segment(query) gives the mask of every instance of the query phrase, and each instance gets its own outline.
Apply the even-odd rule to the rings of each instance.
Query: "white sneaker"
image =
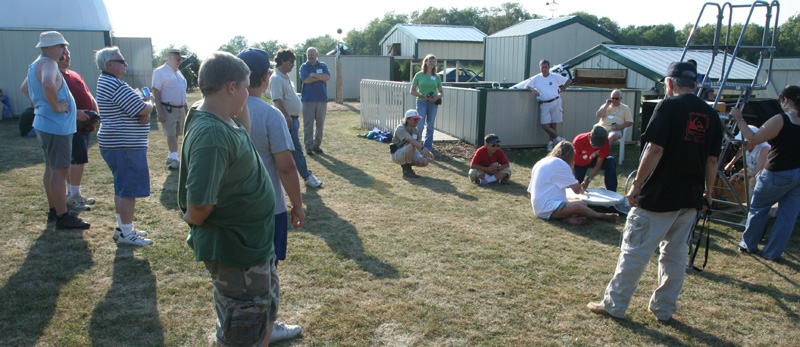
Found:
[[[547,145],[547,151],[549,152],[553,150],[553,141],[549,141]]]
[[[302,328],[298,325],[288,325],[282,322],[276,321],[274,324],[272,332],[269,343],[274,343],[280,341],[291,339],[298,337],[302,332]]]
[[[154,241],[139,236],[134,233],[132,233],[129,235],[120,234],[119,240],[117,241],[118,245],[127,245],[140,246],[151,245]]]
[[[480,185],[485,185],[489,183],[484,179],[482,178],[479,178],[478,181]]]
[[[87,198],[83,196],[81,196],[82,201],[83,199],[84,204],[88,205],[92,205],[94,204],[96,200],[93,198]]]
[[[322,184],[322,182],[317,179],[313,174],[310,174],[305,180],[305,184],[306,186],[315,188],[321,186]]]
[[[121,234],[121,229],[116,227],[114,233],[112,237],[115,242],[118,242],[119,238]],[[140,237],[144,237],[148,235],[149,234],[145,231],[134,229],[134,234],[135,234]]]
[[[77,211],[87,211],[91,210],[91,207],[86,205],[83,199],[80,195],[67,195],[66,200],[68,210]]]
[[[167,164],[168,168],[173,170],[178,169],[179,169],[180,165],[180,160],[174,159],[169,159],[168,157],[167,162]]]
[[[554,141],[554,143],[558,143],[564,140],[562,137],[558,136],[557,136]]]

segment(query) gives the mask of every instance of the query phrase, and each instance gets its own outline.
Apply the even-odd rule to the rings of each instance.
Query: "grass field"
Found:
[[[779,264],[736,252],[740,231],[713,223],[711,253],[706,272],[688,272],[674,320],[662,326],[647,311],[647,302],[656,285],[657,263],[653,257],[623,322],[591,314],[584,305],[600,299],[617,261],[619,236],[623,223],[596,222],[576,227],[535,219],[526,192],[531,166],[546,153],[541,150],[509,150],[513,173],[509,184],[485,187],[472,185],[466,177],[468,161],[443,157],[430,167],[417,169],[420,179],[404,179],[398,166],[389,162],[387,145],[354,136],[361,131],[357,112],[329,112],[322,155],[308,157],[309,167],[324,184],[321,189],[302,188],[308,224],[290,232],[288,259],[279,266],[282,291],[279,320],[302,325],[304,337],[281,344],[287,346],[448,346],[619,345],[800,346],[800,243],[796,234]],[[87,231],[58,231],[45,226],[47,205],[41,182],[43,159],[36,139],[19,137],[16,121],[0,123],[0,198],[4,210],[0,218],[0,345],[9,346],[213,346],[215,317],[209,276],[185,243],[188,227],[180,220],[176,200],[177,172],[165,168],[166,142],[154,117],[149,151],[151,197],[137,200],[136,227],[148,231],[156,244],[143,248],[118,247],[110,240],[115,224],[112,179],[93,138],[83,186],[84,194],[98,200],[93,209],[80,215],[93,226]],[[629,159],[618,171],[625,175],[635,168],[637,151],[629,148]]]

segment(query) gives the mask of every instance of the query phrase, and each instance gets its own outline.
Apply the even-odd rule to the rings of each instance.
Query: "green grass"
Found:
[[[357,137],[358,113],[328,113],[323,155],[308,156],[309,166],[324,184],[322,189],[302,189],[308,219],[305,227],[289,233],[288,259],[279,265],[282,292],[279,319],[304,326],[303,337],[283,345],[401,346],[654,345],[800,345],[800,262],[797,236],[791,241],[781,264],[736,252],[740,231],[713,223],[710,263],[704,273],[688,273],[673,323],[661,326],[647,311],[647,302],[656,285],[656,258],[652,259],[623,322],[593,315],[585,309],[586,302],[598,300],[615,267],[622,224],[597,222],[578,227],[535,219],[526,195],[531,165],[545,154],[540,150],[510,150],[513,174],[510,184],[486,187],[472,185],[466,177],[469,162],[441,157],[434,165],[416,170],[421,179],[406,179],[388,157],[388,145]],[[45,226],[46,203],[41,183],[42,159],[36,138],[19,138],[15,121],[0,123],[0,198],[5,209],[0,218],[0,345],[116,346],[127,345],[212,346],[215,320],[209,276],[185,243],[188,228],[179,218],[175,200],[177,172],[165,169],[166,140],[155,123],[150,138],[151,197],[137,200],[136,226],[149,232],[156,244],[143,248],[118,247],[111,241],[114,219],[112,178],[93,140],[83,186],[84,194],[99,200],[92,210],[80,215],[93,225],[88,231],[56,231]],[[636,152],[631,145],[619,176],[626,175],[636,166]]]

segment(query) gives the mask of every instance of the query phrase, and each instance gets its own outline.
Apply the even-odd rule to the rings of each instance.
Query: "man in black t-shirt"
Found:
[[[696,220],[697,210],[703,209],[703,199],[711,203],[710,191],[716,175],[717,161],[721,148],[722,131],[718,113],[692,93],[696,84],[696,68],[690,63],[678,62],[670,64],[664,81],[668,97],[658,104],[642,138],[648,144],[639,165],[637,175],[628,194],[628,200],[633,208],[628,216],[624,231],[624,238],[615,274],[607,286],[602,302],[587,304],[588,308],[594,313],[623,318],[640,278],[656,247],[660,247],[658,287],[650,298],[649,309],[659,321],[669,321],[677,308],[677,299],[683,283],[687,258],[687,237]]]

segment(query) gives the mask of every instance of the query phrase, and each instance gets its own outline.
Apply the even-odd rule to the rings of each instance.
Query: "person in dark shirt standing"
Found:
[[[649,310],[661,322],[670,320],[677,308],[677,299],[683,284],[687,259],[687,238],[692,226],[696,223],[697,210],[704,209],[704,203],[711,205],[710,191],[716,176],[717,160],[721,150],[722,130],[717,112],[693,94],[696,83],[696,68],[688,62],[676,62],[669,65],[665,79],[667,98],[659,102],[641,140],[647,143],[633,184],[628,194],[628,200],[633,208],[627,217],[619,258],[615,272],[605,291],[603,302],[592,302],[587,305],[591,312],[622,319],[640,279],[656,247],[660,247],[658,285],[649,302]]]

